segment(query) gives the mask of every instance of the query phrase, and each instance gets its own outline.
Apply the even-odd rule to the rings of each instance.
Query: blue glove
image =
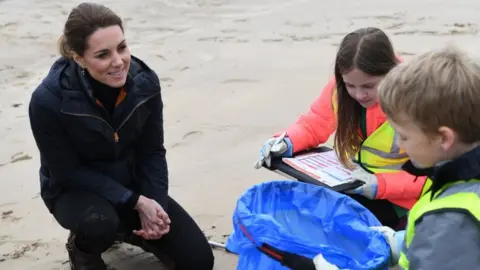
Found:
[[[376,199],[378,188],[378,180],[376,176],[366,171],[361,168],[358,168],[352,172],[352,179],[356,179],[361,181],[365,183],[361,186],[355,189],[346,191],[346,193],[353,194],[358,194],[372,200]]]
[[[388,244],[389,244],[391,253],[390,262],[389,266],[393,266],[398,264],[399,259],[401,251],[403,247],[403,244],[405,236],[405,230],[399,231],[395,231],[392,229],[388,227],[384,226],[381,226],[377,227],[369,227],[373,230],[375,230],[381,232],[384,236]]]
[[[289,157],[293,155],[293,147],[290,139],[287,137],[285,131],[281,136],[268,139],[264,144],[260,152],[260,155],[254,166],[257,169],[261,168],[265,163],[267,167],[271,167],[271,161],[272,157],[278,157],[280,156],[285,157]]]

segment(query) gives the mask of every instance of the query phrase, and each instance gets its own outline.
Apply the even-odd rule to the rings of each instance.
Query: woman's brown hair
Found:
[[[334,148],[341,163],[348,168],[352,168],[352,164],[351,159],[359,150],[364,139],[359,132],[361,121],[362,106],[348,94],[342,75],[356,68],[365,73],[372,76],[385,76],[398,62],[393,47],[388,37],[382,30],[372,27],[358,29],[346,35],[343,39],[337,52],[334,69],[336,81],[338,109],[337,116],[337,128],[334,140]]]
[[[123,30],[123,24],[121,18],[108,8],[99,4],[87,2],[80,4],[74,8],[72,10],[69,15],[65,24],[63,34],[58,41],[58,49],[61,55],[66,58],[72,58],[72,52],[76,53],[82,57],[87,47],[88,39],[94,32],[100,28],[104,28],[117,25]]]

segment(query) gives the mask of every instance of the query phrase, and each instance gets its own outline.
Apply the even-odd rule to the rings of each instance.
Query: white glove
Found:
[[[290,141],[286,136],[285,132],[278,137],[271,138],[266,141],[261,149],[259,158],[254,165],[255,169],[261,168],[265,163],[267,167],[271,167],[271,162],[272,156],[281,156],[285,154],[288,155],[292,155],[292,145]]]
[[[405,231],[404,230],[400,231],[395,231],[391,228],[386,226],[378,226],[373,227],[369,227],[373,230],[375,230],[381,232],[384,236],[388,243],[389,244],[391,253],[390,262],[389,266],[394,266],[398,264],[399,259],[402,248],[405,235]]]
[[[326,261],[322,254],[318,254],[318,255],[314,257],[313,262],[314,260],[315,269],[318,270],[338,270],[340,269],[336,266]]]
[[[354,170],[351,175],[353,179],[356,179],[361,181],[365,183],[361,186],[355,189],[351,190],[347,190],[346,193],[353,194],[358,194],[363,196],[371,200],[372,200],[376,199],[378,188],[378,180],[376,176],[375,175],[368,172],[361,168],[357,168],[359,169]]]

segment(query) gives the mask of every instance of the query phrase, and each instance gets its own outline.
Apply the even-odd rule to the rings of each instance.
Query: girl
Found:
[[[419,197],[425,182],[425,177],[417,178],[401,170],[401,166],[408,160],[406,153],[395,145],[395,141],[398,135],[389,124],[378,103],[377,86],[385,75],[401,61],[396,55],[390,41],[384,32],[377,28],[369,27],[356,30],[346,35],[341,43],[336,57],[334,73],[335,77],[331,79],[322,91],[321,95],[314,101],[308,113],[299,117],[297,122],[285,129],[286,137],[279,142],[275,139],[281,132],[265,142],[261,152],[261,156],[255,166],[257,169],[268,163],[273,156],[291,156],[295,153],[315,147],[326,142],[335,131],[334,148],[341,163],[346,167],[352,168],[352,162],[359,164],[361,169],[354,171],[353,177],[365,182],[363,186],[349,192],[351,196],[370,210],[382,224],[392,227],[400,225],[401,218],[405,216],[406,211],[412,207]]]

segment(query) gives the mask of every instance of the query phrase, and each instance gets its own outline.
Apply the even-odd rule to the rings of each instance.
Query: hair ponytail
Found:
[[[67,41],[65,35],[62,34],[59,38],[57,42],[58,48],[58,50],[61,56],[65,58],[71,58],[71,51],[67,43]]]

